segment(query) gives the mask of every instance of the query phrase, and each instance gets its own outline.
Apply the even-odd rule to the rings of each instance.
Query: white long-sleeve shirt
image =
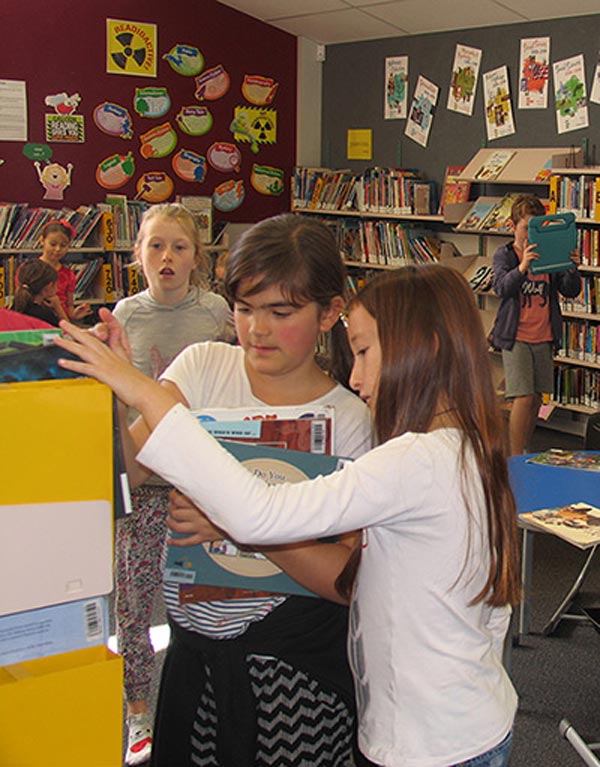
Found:
[[[299,541],[365,528],[365,543],[352,606],[349,645],[350,661],[355,678],[359,717],[359,744],[364,754],[376,763],[396,767],[446,767],[484,753],[502,740],[511,728],[518,698],[502,665],[502,644],[509,623],[510,608],[491,608],[482,603],[469,605],[486,580],[489,564],[483,496],[478,473],[469,456],[463,469],[460,464],[460,432],[451,428],[420,434],[409,433],[389,441],[331,475],[308,482],[270,487],[249,473],[204,431],[183,406],[177,405],[163,418],[137,458],[188,495],[221,527],[227,529],[236,540],[254,545]]]

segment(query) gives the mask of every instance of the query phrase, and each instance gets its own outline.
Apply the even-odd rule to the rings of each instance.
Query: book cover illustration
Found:
[[[59,366],[58,361],[61,357],[80,362],[80,358],[57,346],[34,346],[24,349],[16,349],[0,352],[0,383],[11,383],[57,379],[67,379],[81,377],[81,374],[68,370]]]
[[[577,502],[570,505],[528,512],[520,515],[520,519],[525,521],[547,532],[557,536],[582,549],[588,548],[600,544],[600,509],[584,502]]]
[[[516,194],[510,193],[503,197],[494,207],[479,227],[483,230],[500,233],[511,233],[511,215],[512,207],[517,196]]]
[[[555,98],[555,107],[557,126],[557,132],[560,134],[589,127],[589,119],[586,89],[584,58],[582,54],[554,62],[553,67]]]
[[[528,463],[554,466],[600,472],[600,453],[584,451],[577,451],[555,448],[532,456],[527,459]]]
[[[457,226],[457,229],[471,230],[480,228],[485,220],[498,202],[496,198],[479,197]]]
[[[478,181],[492,181],[498,178],[501,172],[505,169],[509,162],[515,154],[515,150],[497,150],[490,154],[480,169],[476,172],[475,177]]]
[[[315,596],[296,582],[262,554],[244,546],[239,546],[227,539],[185,547],[168,546],[164,579],[182,584],[205,584],[209,586],[226,587],[254,591]],[[279,484],[285,482],[298,482],[336,471],[343,466],[345,460],[335,456],[319,455],[298,451],[268,447],[258,444],[251,445],[230,441],[221,441],[222,445],[234,455],[246,469],[269,484]]]
[[[464,170],[466,166],[447,166],[446,168],[438,213],[443,215],[446,205],[468,202],[471,185],[471,181],[460,180],[460,175]]]

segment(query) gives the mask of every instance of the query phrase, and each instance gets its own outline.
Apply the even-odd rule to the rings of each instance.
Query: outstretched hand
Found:
[[[131,365],[124,332],[118,322],[111,315],[103,317],[107,329],[99,334],[107,333],[106,343],[94,334],[80,328],[67,321],[61,321],[60,326],[69,336],[56,336],[53,341],[59,346],[80,358],[81,362],[64,358],[59,360],[61,367],[96,379],[110,386],[120,400],[142,413],[149,427],[153,429],[176,402],[173,396],[156,382],[146,376]]]

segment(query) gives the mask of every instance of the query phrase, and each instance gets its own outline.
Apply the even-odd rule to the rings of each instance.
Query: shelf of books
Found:
[[[600,166],[587,166],[573,169],[555,168],[550,179],[549,194],[549,213],[556,213],[574,212],[578,223],[587,224],[593,223],[600,224]]]
[[[24,259],[40,256],[41,250],[40,238],[43,227],[52,220],[66,220],[73,226],[76,232],[65,261],[76,274],[75,301],[96,304],[112,303],[125,295],[130,295],[143,287],[142,276],[135,265],[131,263],[132,243],[136,236],[140,221],[147,204],[128,200],[122,195],[109,195],[105,203],[80,206],[76,209],[52,209],[30,206],[25,203],[0,203],[0,306],[9,306],[13,300],[16,273]]]

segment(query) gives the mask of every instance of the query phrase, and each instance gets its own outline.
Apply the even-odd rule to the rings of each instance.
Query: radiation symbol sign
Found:
[[[157,28],[155,24],[107,19],[107,73],[155,77],[157,77]]]

